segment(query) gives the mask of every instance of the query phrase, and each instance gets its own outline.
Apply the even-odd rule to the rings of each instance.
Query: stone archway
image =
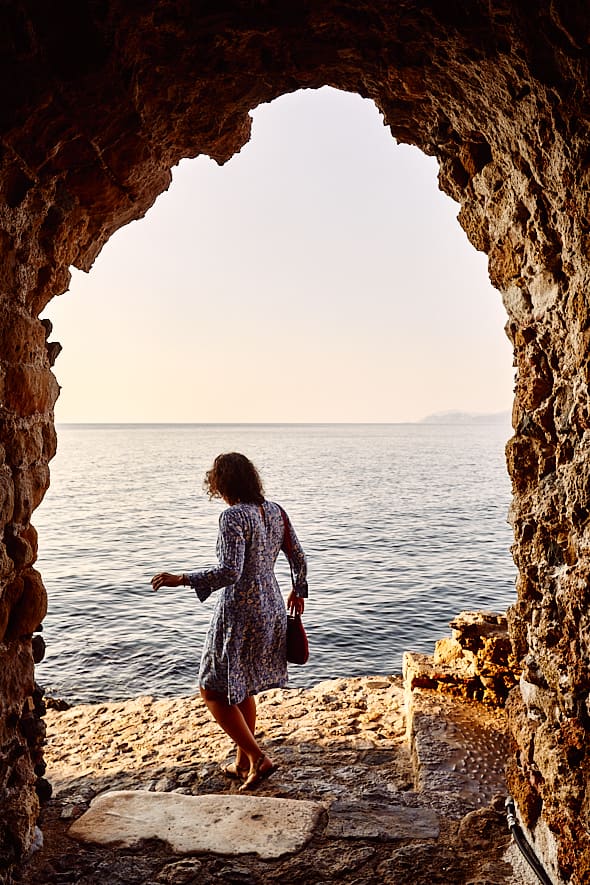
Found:
[[[249,139],[249,109],[289,91],[329,85],[374,99],[397,139],[414,144],[440,160],[440,186],[461,204],[460,221],[474,246],[488,253],[491,281],[503,293],[518,372],[508,464],[514,487],[514,557],[519,570],[518,601],[510,615],[512,639],[524,669],[523,689],[511,696],[510,713],[516,745],[508,777],[523,819],[565,878],[582,883],[590,870],[590,841],[586,827],[589,776],[588,575],[590,568],[589,402],[588,211],[589,126],[587,18],[584,6],[555,0],[530,12],[525,0],[381,3],[326,0],[299,4],[188,3],[183,0],[158,0],[152,3],[89,0],[60,11],[19,0],[0,10],[3,50],[0,60],[6,90],[1,117],[1,426],[0,509],[4,529],[0,577],[0,755],[2,864],[7,867],[27,850],[36,816],[35,780],[43,774],[40,700],[34,688],[33,656],[42,655],[42,640],[32,637],[45,613],[45,590],[35,568],[36,536],[30,520],[49,483],[48,463],[56,449],[52,410],[59,390],[50,368],[57,351],[38,315],[50,298],[67,288],[70,264],[87,270],[112,231],[144,213],[170,181],[170,168],[183,157],[205,153],[223,163]]]

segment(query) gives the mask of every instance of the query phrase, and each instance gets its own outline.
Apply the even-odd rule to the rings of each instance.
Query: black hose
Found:
[[[540,881],[544,885],[553,885],[552,882],[534,851],[526,839],[516,819],[516,811],[514,802],[512,798],[508,797],[505,803],[508,826],[521,853]]]

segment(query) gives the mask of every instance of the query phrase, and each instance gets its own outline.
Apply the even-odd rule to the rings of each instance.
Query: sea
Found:
[[[511,529],[507,521],[511,491],[503,453],[511,428],[504,424],[421,424],[275,424],[266,425],[160,424],[58,425],[58,452],[51,464],[51,485],[33,520],[39,534],[39,568],[48,592],[49,606],[42,630],[48,651],[35,675],[47,694],[74,703],[125,699],[146,694],[161,698],[196,693],[199,657],[215,599],[200,603],[190,588],[151,590],[150,577],[161,570],[180,572],[214,566],[218,519],[224,504],[209,500],[203,489],[203,477],[218,452],[241,451],[257,464],[269,499],[279,502],[289,513],[307,557],[310,594],[303,616],[311,647],[307,665],[290,667],[290,685],[304,688],[330,678],[401,673],[403,651],[432,652],[437,639],[450,635],[449,623],[461,610],[505,611],[515,600],[515,567],[510,554]],[[290,588],[289,568],[281,554],[275,571],[286,596]]]

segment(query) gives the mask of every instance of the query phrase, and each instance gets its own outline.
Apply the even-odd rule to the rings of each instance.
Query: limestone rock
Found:
[[[301,849],[311,837],[324,812],[322,804],[304,801],[264,797],[231,795],[227,796],[213,795],[186,796],[176,793],[133,791],[115,791],[102,794],[93,800],[89,809],[70,827],[69,835],[79,840],[106,844],[116,844],[129,848],[136,846],[141,840],[157,838],[169,844],[175,852],[190,854],[206,852],[224,855],[256,854],[265,859],[274,859]]]
[[[406,731],[417,732],[421,722],[406,723],[403,686],[398,676],[328,680],[310,689],[279,689],[262,694],[258,708],[259,738],[280,769],[251,795],[239,795],[237,784],[222,775],[221,768],[235,753],[230,740],[218,730],[199,697],[158,700],[146,696],[126,702],[48,709],[47,773],[56,789],[43,814],[44,845],[20,874],[19,885],[61,885],[64,868],[72,881],[90,882],[97,878],[119,885],[159,882],[169,885],[211,885],[225,881],[270,885],[276,881],[350,885],[378,880],[421,885],[452,881],[464,885],[488,874],[494,885],[530,885],[513,874],[512,865],[503,861],[507,835],[505,822],[486,805],[486,798],[496,787],[496,773],[488,762],[483,768],[469,748],[489,736],[486,723],[491,709],[471,701],[469,742],[457,735],[456,720],[449,720],[454,730],[453,752],[463,751],[465,772],[447,782],[444,795],[432,790],[429,779],[431,758],[421,754],[425,769],[413,771],[406,741]],[[284,809],[292,801],[320,809],[321,818],[308,842],[281,858],[264,858],[255,853],[225,855],[227,835],[219,842],[207,841],[211,851],[179,859],[162,839],[161,816],[157,815],[159,839],[142,840],[132,848],[78,841],[75,852],[67,833],[72,825],[87,827],[89,803],[98,796],[94,809],[113,791],[132,791],[147,808],[179,804],[183,798],[212,798],[224,808],[235,798],[249,802],[270,798]],[[464,710],[464,701],[424,691],[424,705],[416,710],[430,732],[430,756],[444,760],[450,749],[445,717]],[[469,772],[477,777],[477,790],[461,795]],[[129,818],[114,817],[117,839],[123,823],[127,840]],[[294,738],[295,729],[306,732],[305,744]],[[481,714],[484,718],[482,730],[476,729]]]
[[[429,808],[414,808],[401,805],[377,805],[365,802],[354,802],[339,801],[331,804],[327,835],[333,838],[378,840],[382,842],[392,842],[410,839],[436,839],[439,834],[439,826],[436,813]]]
[[[475,699],[494,706],[504,704],[509,692],[517,682],[519,668],[511,646],[505,614],[478,612],[461,612],[451,623],[453,636],[436,641],[434,656],[406,652],[403,659],[404,679],[408,688],[430,688],[456,696]]]
[[[415,776],[415,787],[428,796],[433,808],[441,810],[448,816],[462,817],[471,811],[489,804],[496,794],[506,795],[505,766],[510,747],[505,713],[499,709],[489,709],[473,701],[453,699],[422,689],[415,689],[411,694],[408,715],[408,730]]]

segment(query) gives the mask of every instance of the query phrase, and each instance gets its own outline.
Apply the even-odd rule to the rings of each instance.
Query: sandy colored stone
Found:
[[[144,839],[157,838],[169,844],[179,854],[210,853],[225,855],[255,854],[264,859],[274,859],[301,849],[311,837],[324,811],[320,803],[255,796],[223,795],[187,796],[175,793],[136,791],[116,791],[102,794],[93,800],[89,809],[69,828],[69,835],[78,840],[108,845],[113,843],[130,849]]]
[[[519,668],[512,652],[505,615],[493,612],[472,611],[461,613],[451,621],[452,636],[443,638],[436,642],[433,656],[406,651],[403,657],[403,668],[404,680],[410,688],[428,688],[456,696],[479,700],[493,706],[504,706],[508,693],[517,683]]]
[[[79,705],[65,711],[50,709],[47,713],[48,732],[46,753],[49,773],[56,796],[69,796],[73,784],[82,782],[97,793],[113,789],[137,789],[146,784],[153,790],[167,789],[165,778],[172,776],[174,786],[189,791],[208,792],[207,785],[225,784],[218,772],[234,751],[231,742],[213,721],[199,696],[162,700],[146,696],[124,703],[116,702],[98,705]],[[409,775],[409,759],[405,746],[404,689],[399,677],[388,677],[377,690],[366,678],[326,681],[309,690],[275,689],[260,696],[257,730],[261,744],[281,766],[265,789],[279,789],[285,797],[308,798],[306,791],[313,788],[313,778],[321,779],[329,772],[325,794],[337,798],[356,785],[359,762],[377,748],[389,761],[389,778],[393,784],[407,782]],[[350,712],[371,709],[377,720],[363,722]],[[370,781],[378,782],[379,768],[375,765]],[[292,717],[294,707],[300,715]]]

